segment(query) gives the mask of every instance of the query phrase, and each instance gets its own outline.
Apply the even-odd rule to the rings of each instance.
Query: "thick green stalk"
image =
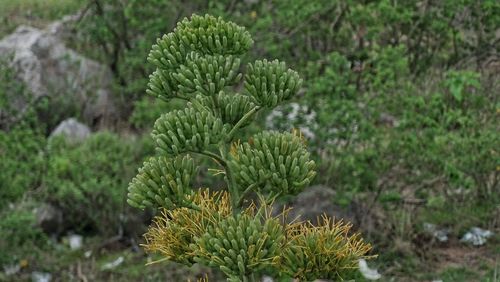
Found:
[[[231,169],[228,164],[227,157],[227,146],[224,142],[220,142],[222,143],[219,143],[219,150],[221,155],[224,162],[224,166],[223,166],[226,173],[226,177],[225,178],[228,188],[228,190],[231,196],[231,201],[232,205],[233,213],[237,213],[239,210],[239,192]]]
[[[230,192],[233,212],[238,212],[242,203],[243,198],[239,196],[239,192],[234,177],[233,173],[230,168],[227,164],[227,148],[228,144],[232,139],[237,130],[250,118],[261,108],[259,106],[255,106],[241,118],[231,130],[228,134],[224,144],[222,141],[219,145],[219,150],[222,157],[225,163],[224,168],[226,172],[226,180],[228,187],[228,191]],[[248,191],[244,192],[245,195]]]
[[[254,114],[260,109],[260,106],[256,106],[253,108],[242,117],[231,130],[227,136],[226,140],[229,142],[231,141],[234,136],[234,135],[239,128]]]

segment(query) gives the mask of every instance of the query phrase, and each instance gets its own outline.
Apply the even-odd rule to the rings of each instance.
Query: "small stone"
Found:
[[[19,263],[15,263],[15,264],[4,265],[3,268],[4,268],[4,272],[6,276],[10,276],[15,274],[19,272],[21,268],[21,265]]]
[[[83,241],[83,236],[77,234],[73,234],[73,235],[68,236],[69,245],[71,250],[77,250],[81,249]]]
[[[362,259],[361,258],[358,262],[359,266],[359,270],[365,279],[370,280],[377,280],[381,278],[381,276],[376,269],[372,269],[368,267],[366,260]]]
[[[274,281],[271,277],[267,276],[263,276],[262,278],[262,282],[273,282]]]
[[[438,240],[438,241],[443,242],[447,242],[448,240],[448,238],[449,230],[445,229],[439,229],[436,225],[429,223],[424,223],[424,230],[430,234]]]
[[[33,282],[50,282],[52,277],[53,276],[49,273],[41,272],[32,272],[31,277]]]
[[[472,227],[469,232],[468,232],[462,237],[461,241],[463,242],[470,243],[475,246],[479,246],[484,245],[489,237],[493,236],[493,232],[489,230],[485,230],[478,227]]]
[[[121,256],[119,257],[113,261],[105,264],[101,267],[101,270],[109,270],[115,268],[120,265],[124,262],[124,258],[125,257]]]

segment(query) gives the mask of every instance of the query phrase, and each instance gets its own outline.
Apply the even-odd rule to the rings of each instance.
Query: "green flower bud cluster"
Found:
[[[208,97],[200,95],[196,98],[198,103],[193,103],[194,106],[197,107],[202,110],[208,110],[219,109],[217,111],[220,115],[220,119],[226,124],[232,127],[238,123],[242,119],[244,115],[252,110],[256,105],[251,97],[237,93],[233,93],[229,94],[225,92],[221,91],[216,97],[216,99],[212,99]],[[253,120],[249,118],[242,123],[241,128],[248,124]],[[203,108],[199,108],[200,104]],[[214,103],[217,101],[218,105]]]
[[[165,35],[160,39],[157,40],[157,44],[152,46],[152,50],[149,55],[148,60],[158,67],[165,69],[174,69],[179,65],[183,63],[187,54],[191,51],[198,51],[205,54],[238,55],[244,54],[249,50],[253,43],[251,36],[245,28],[237,25],[235,23],[224,21],[221,17],[217,18],[210,15],[201,16],[197,15],[192,15],[190,19],[186,18],[179,22],[173,32]]]
[[[257,190],[276,195],[291,195],[299,193],[303,188],[310,183],[316,174],[314,161],[310,160],[310,156],[301,137],[291,133],[282,133],[271,131],[265,131],[254,136],[249,141],[238,146],[232,152],[231,165],[237,173],[235,176],[237,183],[242,187],[247,187],[255,184]]]
[[[145,235],[146,242],[145,246],[146,250],[159,252],[169,260],[190,266],[195,262],[195,257],[190,247],[194,243],[196,239],[202,236],[210,226],[232,215],[232,209],[229,199],[229,195],[225,192],[219,192],[211,193],[206,189],[200,189],[189,198],[197,209],[186,208],[164,209],[160,216],[156,217],[153,224]]]
[[[286,68],[285,62],[280,62],[276,60],[270,62],[266,60],[262,60],[248,65],[244,84],[246,92],[253,97],[254,97],[258,104],[265,107],[274,108],[280,103],[293,97],[299,91],[302,81],[297,72]]]
[[[139,174],[133,179],[129,185],[128,203],[133,206],[138,208],[153,207],[153,208],[164,207],[170,209],[178,207],[190,207],[192,204],[188,197],[193,193],[190,184],[191,180],[198,170],[189,154],[184,156],[179,156],[173,159],[165,157],[150,158],[139,171]]]
[[[226,133],[226,129],[223,125],[222,120],[213,116],[209,111],[196,111],[195,108],[186,108],[183,110],[173,111],[161,116],[155,123],[152,135],[157,145],[158,150],[163,153],[169,155],[176,155],[187,152],[201,152],[209,148],[209,145],[218,143]]]
[[[241,128],[249,124],[263,108],[272,108],[290,99],[299,91],[302,81],[297,73],[281,62],[262,60],[247,65],[243,92],[237,93],[235,88],[243,76],[240,71],[241,55],[247,52],[253,43],[249,33],[244,28],[209,15],[193,17],[182,20],[173,31],[157,41],[147,59],[158,68],[150,77],[147,92],[164,100],[179,99],[185,101],[185,109],[171,111],[160,116],[155,123],[152,134],[159,155],[146,161],[129,185],[128,204],[142,209],[151,208],[160,212],[146,234],[146,250],[160,253],[169,260],[188,265],[196,262],[221,269],[227,276],[229,281],[255,281],[263,273],[284,277],[312,280],[319,278],[334,277],[333,272],[342,277],[343,270],[354,265],[371,248],[355,236],[351,239],[344,231],[344,225],[326,225],[320,229],[306,223],[291,224],[270,215],[268,204],[278,197],[297,194],[313,180],[315,164],[307,150],[305,141],[300,132],[285,133],[266,131],[254,135],[242,143],[234,138]],[[207,189],[196,189],[190,184],[199,169],[189,153],[211,158],[219,166],[215,170],[223,174],[227,185],[225,191],[212,193]],[[259,208],[252,203],[244,209],[245,199],[252,194],[260,199]]]
[[[250,35],[244,28],[237,25],[209,15],[202,16],[194,15],[189,19],[185,19],[179,23],[172,33],[167,34],[157,41],[149,55],[148,60],[158,68],[150,77],[150,81],[147,92],[163,99],[178,97],[179,81],[190,86],[196,87],[196,83],[183,80],[183,76],[190,79],[190,73],[194,74],[197,68],[210,67],[213,72],[203,72],[204,80],[208,80],[210,74],[211,82],[223,85],[217,78],[216,73],[221,65],[225,71],[235,71],[239,66],[239,60],[227,55],[241,55],[247,52],[253,43]],[[235,82],[236,77],[232,78],[228,72],[221,71],[218,76],[225,79],[228,84]],[[199,55],[190,55],[192,51],[205,55],[215,55],[211,57],[206,57],[204,61],[194,62],[193,58]],[[210,89],[212,83],[204,86]],[[192,62],[186,65],[187,60]],[[214,90],[213,94],[219,92]]]
[[[217,93],[222,90],[227,86],[232,86],[239,82],[242,76],[238,71],[241,59],[231,55],[224,56],[222,55],[202,55],[196,52],[191,52],[186,57],[185,63],[181,65],[174,71],[157,69],[150,77],[149,89],[146,91],[151,95],[167,100],[175,97],[187,99],[198,93],[209,96]]]
[[[228,281],[246,281],[246,277],[254,273],[259,273],[273,265],[279,260],[280,248],[284,244],[285,238],[282,226],[277,219],[272,218],[264,219],[245,213],[219,221],[215,226],[209,226],[206,233],[196,240],[196,243],[191,245],[192,250],[196,254],[195,261],[200,263],[219,268],[229,277]]]
[[[356,270],[359,258],[371,258],[364,255],[371,249],[371,246],[363,242],[358,233],[353,235],[349,235],[352,225],[343,223],[342,221],[335,222],[331,219],[323,216],[322,220],[316,227],[309,222],[299,223],[289,230],[290,244],[283,251],[282,272],[302,281],[313,281],[319,277],[334,281],[342,280],[343,276]]]
[[[242,75],[238,71],[240,64],[240,59],[230,55],[225,56],[221,55],[206,55],[202,56],[198,53],[192,52],[187,57],[186,65],[181,65],[178,72],[171,74],[179,84],[179,92],[186,97],[193,94],[198,93],[208,96],[217,94],[227,86],[231,86],[236,84],[240,80]]]

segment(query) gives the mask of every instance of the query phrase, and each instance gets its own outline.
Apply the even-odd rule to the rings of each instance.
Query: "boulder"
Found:
[[[91,133],[90,128],[86,125],[79,122],[73,118],[69,118],[60,123],[53,131],[49,137],[60,136],[64,136],[69,142],[74,143],[81,142],[87,138]]]
[[[116,117],[116,108],[111,95],[112,72],[105,66],[95,61],[85,57],[66,47],[61,37],[61,23],[57,22],[44,29],[39,29],[27,26],[20,26],[11,34],[0,40],[0,55],[6,57],[16,72],[19,79],[23,81],[35,99],[41,97],[50,97],[49,101],[71,101],[76,108],[81,110],[82,117],[89,124],[99,124],[106,123]],[[68,103],[62,103],[69,106]]]
[[[342,207],[334,203],[335,191],[329,187],[321,185],[315,185],[317,186],[312,186],[306,189],[295,197],[289,202],[284,205],[288,207],[294,208],[289,212],[288,217],[289,220],[293,220],[298,217],[301,220],[308,220],[314,223],[324,214],[337,220],[343,219],[345,221],[353,222],[355,219],[355,213],[351,207]],[[274,212],[281,212],[283,208],[283,204],[274,207]]]

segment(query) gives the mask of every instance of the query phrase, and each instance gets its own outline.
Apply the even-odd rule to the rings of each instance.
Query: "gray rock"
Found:
[[[91,133],[90,128],[84,124],[79,122],[73,118],[69,118],[69,119],[62,121],[54,130],[51,134],[50,137],[60,136],[64,136],[68,141],[73,143],[80,142],[86,139]]]
[[[13,264],[5,265],[3,266],[5,275],[7,276],[11,276],[17,274],[21,269],[21,265],[19,263],[15,263]]]
[[[290,202],[285,205],[293,208],[288,215],[289,221],[298,218],[301,220],[309,220],[314,223],[324,214],[337,220],[343,219],[345,221],[354,221],[355,215],[350,207],[344,208],[337,205],[334,202],[335,191],[329,187],[320,185],[316,185],[305,189],[304,191],[299,194]],[[279,205],[273,209],[276,212],[281,212],[283,207]]]
[[[395,117],[392,115],[388,113],[381,113],[378,121],[382,124],[391,127],[397,127],[400,125],[400,121]]]
[[[63,100],[73,102],[78,109],[82,109],[83,119],[88,123],[105,123],[116,116],[116,107],[110,93],[112,78],[112,72],[105,66],[95,61],[85,57],[66,47],[59,35],[63,21],[55,23],[43,30],[27,26],[20,26],[11,34],[0,40],[0,54],[10,59],[10,63],[17,73],[18,77],[24,82],[34,98],[49,96],[51,101]]]
[[[429,223],[424,223],[424,225],[423,226],[425,231],[430,234],[440,242],[447,242],[449,238],[448,237],[450,230],[442,228],[438,228],[435,224]]]
[[[124,235],[128,237],[135,238],[139,237],[147,231],[147,227],[151,221],[153,215],[151,211],[147,210],[146,211],[136,212],[129,212],[122,216],[121,218]]]
[[[63,228],[63,215],[61,211],[55,207],[49,204],[42,204],[41,206],[37,207],[34,211],[37,226],[39,226],[45,233],[50,234],[57,234],[61,232]]]
[[[57,38],[62,38],[69,37],[69,33],[72,31],[70,27],[72,27],[72,24],[76,22],[84,16],[84,12],[83,10],[73,15],[67,15],[65,16],[61,19],[53,22],[47,26],[46,30],[52,34],[53,35],[59,37]]]

